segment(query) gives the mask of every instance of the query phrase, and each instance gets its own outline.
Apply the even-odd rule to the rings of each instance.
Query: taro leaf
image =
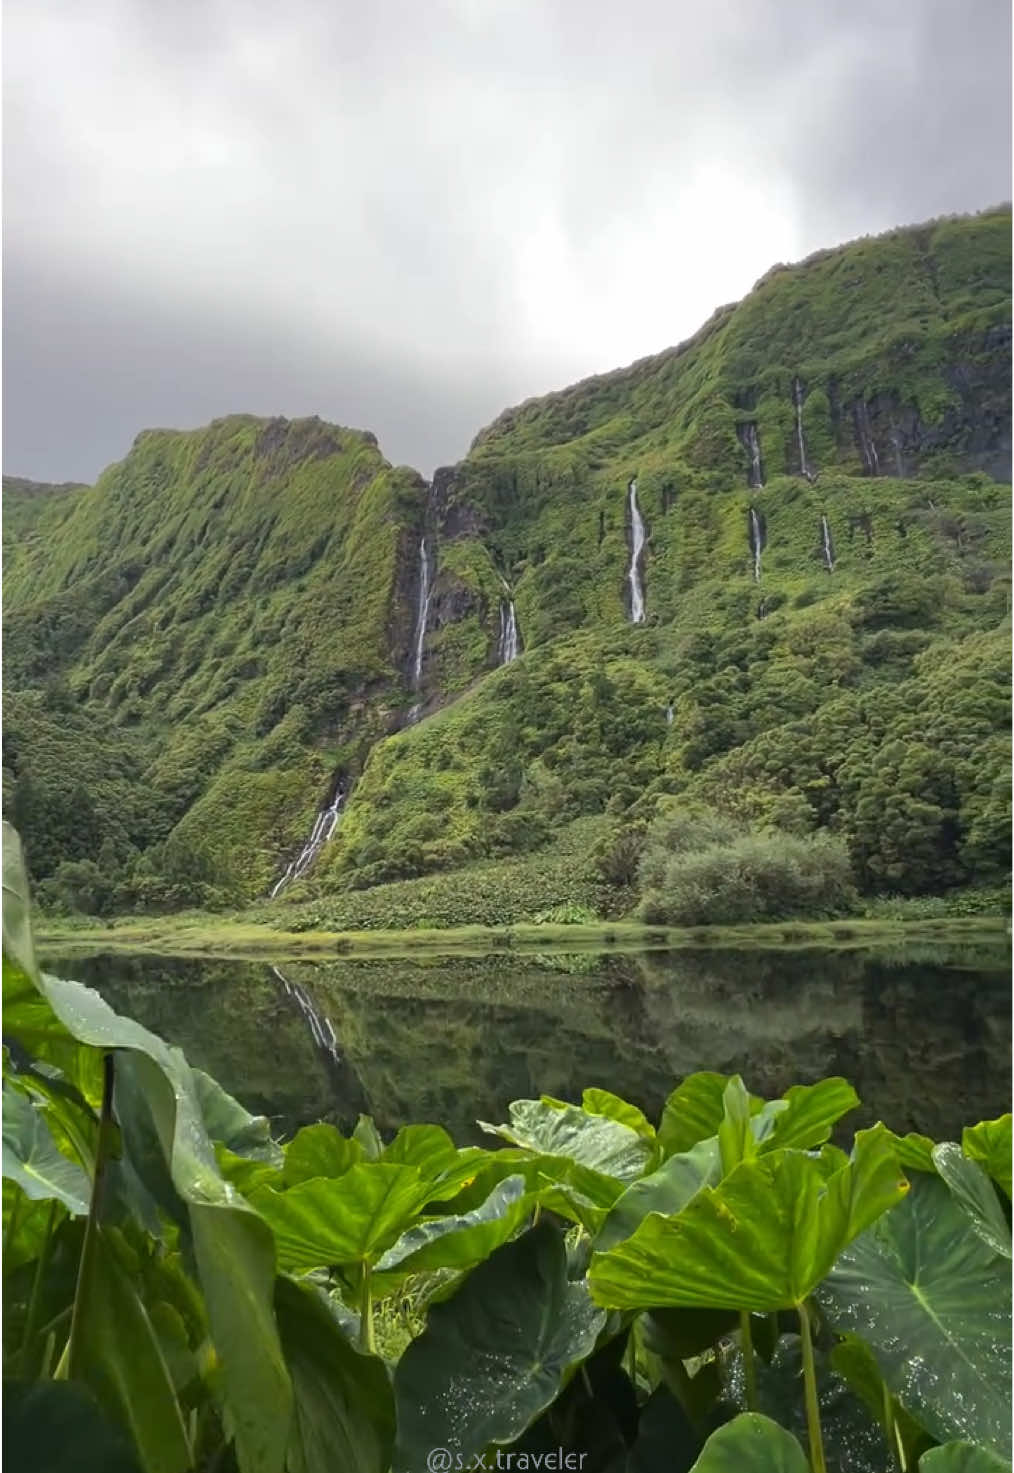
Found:
[[[729,1080],[722,1097],[723,1114],[716,1133],[721,1160],[722,1174],[726,1175],[744,1160],[752,1159],[757,1153],[757,1137],[752,1129],[753,1111],[753,1099],[746,1090],[741,1078],[737,1074]],[[766,1104],[765,1134],[770,1133],[772,1106]],[[784,1109],[784,1102],[777,1102]]]
[[[378,1260],[372,1284],[375,1295],[385,1292],[384,1276],[392,1269],[390,1287],[395,1288],[405,1274],[445,1268],[467,1269],[482,1261],[515,1233],[531,1210],[523,1176],[510,1176],[500,1183],[480,1206],[467,1213],[433,1218],[410,1227]]]
[[[632,1235],[649,1212],[671,1215],[678,1213],[703,1186],[716,1184],[721,1174],[717,1140],[713,1137],[699,1143],[689,1151],[671,1156],[657,1170],[635,1182],[624,1191],[609,1212],[594,1242],[595,1250],[602,1253]]]
[[[612,1307],[632,1309],[664,1305],[746,1309],[761,1312],[800,1305],[829,1270],[840,1250],[901,1198],[907,1189],[882,1126],[857,1134],[851,1162],[826,1177],[821,1161],[797,1151],[775,1152],[740,1165],[715,1188],[702,1188],[677,1217],[648,1216],[631,1237],[607,1253],[594,1254],[588,1282],[596,1302]]]
[[[739,1322],[737,1311],[731,1310],[683,1309],[657,1308],[643,1315],[641,1323],[644,1347],[665,1362],[683,1361],[699,1355],[735,1329]]]
[[[1009,1261],[992,1251],[974,1229],[942,1179],[919,1173],[914,1176],[908,1199],[845,1250],[817,1297],[832,1327],[857,1334],[871,1346],[886,1383],[904,1405],[938,1441],[967,1436],[1009,1457],[1010,1443],[1010,1342],[1011,1282]]]
[[[891,1461],[879,1421],[828,1362],[827,1356],[818,1349],[815,1355],[817,1393],[827,1473],[882,1473]],[[800,1340],[798,1334],[782,1335],[770,1364],[756,1363],[757,1410],[791,1431],[805,1448],[808,1444]],[[745,1410],[745,1376],[741,1351],[737,1348],[725,1359],[726,1399],[734,1402],[737,1410]]]
[[[369,1161],[352,1166],[340,1179],[312,1178],[280,1193],[266,1186],[251,1193],[251,1204],[272,1228],[281,1267],[301,1272],[317,1267],[375,1261],[409,1226],[431,1196],[433,1184],[423,1179],[415,1166]]]
[[[682,1407],[665,1385],[658,1385],[641,1409],[636,1440],[629,1451],[626,1464],[627,1473],[688,1473],[701,1449],[701,1441]]]
[[[1012,1115],[1008,1113],[994,1120],[984,1121],[972,1127],[966,1127],[962,1136],[962,1147],[965,1155],[981,1164],[990,1176],[999,1184],[1010,1200],[1012,1191]]]
[[[335,1126],[324,1122],[301,1128],[284,1149],[284,1179],[287,1186],[294,1186],[300,1182],[318,1177],[338,1178],[346,1173],[351,1167],[364,1159],[363,1147],[358,1140],[345,1138]]]
[[[903,1467],[914,1468],[920,1455],[933,1441],[889,1390],[881,1375],[875,1356],[867,1344],[856,1336],[848,1333],[833,1348],[829,1357],[832,1370],[844,1380],[880,1425],[888,1442],[898,1451],[898,1460]]]
[[[90,1252],[84,1255],[76,1300],[68,1375],[73,1380],[86,1383],[107,1412],[130,1432],[146,1473],[181,1473],[192,1464],[181,1412],[159,1342],[133,1283],[116,1255],[115,1231],[99,1227],[95,1228]]]
[[[775,1120],[770,1134],[765,1143],[765,1149],[799,1148],[810,1149],[819,1146],[828,1140],[833,1126],[846,1114],[858,1106],[860,1101],[853,1087],[842,1077],[830,1077],[809,1086],[792,1086],[782,1097],[788,1107]]]
[[[391,1163],[417,1166],[421,1175],[436,1181],[456,1164],[458,1151],[451,1137],[443,1127],[430,1124],[416,1124],[402,1127],[388,1146],[384,1148],[380,1159]]]
[[[716,1135],[724,1115],[723,1095],[730,1077],[711,1072],[700,1072],[689,1076],[671,1093],[665,1104],[658,1130],[658,1138],[666,1155],[688,1152],[698,1141]],[[751,1113],[757,1113],[764,1102],[753,1096],[749,1096]]]
[[[932,1158],[934,1143],[931,1138],[915,1133],[910,1133],[902,1137],[891,1134],[900,1164],[907,1171],[920,1171],[933,1173],[935,1169]]]
[[[998,1457],[993,1453],[972,1443],[960,1441],[953,1441],[925,1452],[918,1465],[918,1473],[1010,1473],[1010,1462]]]
[[[5,1084],[3,1088],[2,1159],[3,1175],[16,1182],[32,1200],[58,1200],[74,1215],[88,1215],[91,1189],[89,1180],[82,1167],[62,1154],[54,1141],[42,1110],[23,1094]]]
[[[352,1137],[362,1148],[365,1159],[374,1161],[380,1159],[383,1149],[383,1143],[372,1116],[360,1114]]]
[[[353,1470],[357,1473],[385,1473],[389,1469],[395,1429],[394,1399],[386,1366],[378,1357],[358,1353],[347,1340],[324,1295],[280,1275],[275,1285],[275,1309],[281,1338],[295,1392],[295,1414],[289,1454],[290,1473],[334,1473],[338,1470]]]
[[[11,1469],[35,1470],[39,1473],[141,1473],[135,1452],[119,1425],[107,1418],[88,1389],[79,1383],[46,1380],[30,1383],[5,1378],[3,1388],[3,1454]]]
[[[599,1088],[584,1089],[582,1096],[582,1107],[587,1113],[611,1118],[626,1126],[654,1144],[655,1138],[655,1130],[641,1110],[609,1091]]]
[[[774,1421],[758,1413],[743,1413],[721,1427],[709,1437],[699,1458],[693,1465],[691,1473],[809,1473],[809,1464],[798,1441]]]
[[[1009,1259],[1012,1255],[1011,1233],[990,1178],[976,1162],[967,1157],[954,1142],[945,1142],[934,1147],[932,1154],[933,1163],[958,1203],[966,1213],[973,1228],[993,1250]]]
[[[519,1100],[509,1105],[510,1124],[495,1126],[479,1121],[481,1128],[519,1146],[548,1156],[562,1156],[622,1182],[632,1181],[643,1174],[652,1156],[652,1145],[631,1128],[607,1116],[591,1114],[579,1107],[571,1105],[558,1107],[541,1100]]]
[[[148,1097],[156,1132],[169,1164],[174,1188],[187,1205],[195,1251],[208,1308],[211,1336],[220,1361],[225,1395],[241,1473],[278,1473],[283,1463],[291,1413],[291,1388],[278,1342],[270,1298],[274,1279],[274,1248],[268,1228],[218,1173],[192,1074],[182,1054],[130,1019],[120,1017],[96,992],[77,983],[41,975],[35,962],[27,920],[27,885],[17,836],[5,825],[4,878],[4,1027],[22,1047],[62,1067],[68,1080],[79,1083],[101,1065],[102,1051],[131,1050]]]
[[[252,1116],[210,1076],[198,1069],[192,1067],[191,1074],[207,1133],[212,1141],[221,1143],[234,1153],[278,1167],[282,1165],[282,1149],[270,1136],[270,1126],[266,1116]]]
[[[399,1428],[394,1461],[395,1473],[417,1473],[432,1448],[447,1449],[466,1466],[488,1446],[510,1443],[554,1400],[572,1368],[590,1355],[607,1316],[592,1304],[583,1283],[568,1281],[562,1235],[545,1222],[511,1243],[505,1244],[468,1276],[453,1297],[430,1307],[425,1332],[406,1349],[394,1374]]]
[[[215,1157],[218,1168],[223,1178],[230,1183],[243,1195],[247,1197],[258,1187],[269,1185],[280,1187],[284,1182],[283,1174],[279,1169],[263,1161],[236,1154],[221,1144],[215,1144]]]

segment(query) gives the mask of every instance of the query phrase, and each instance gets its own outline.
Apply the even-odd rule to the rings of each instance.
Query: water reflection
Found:
[[[919,1129],[937,1138],[954,1137],[965,1123],[1001,1113],[1008,1103],[1010,1068],[1009,969],[1003,952],[966,958],[928,952],[683,952],[620,956],[450,958],[262,964],[120,956],[47,962],[50,969],[97,986],[112,1004],[183,1048],[190,1061],[213,1074],[250,1109],[268,1114],[284,1136],[310,1120],[330,1119],[347,1129],[364,1110],[387,1132],[410,1120],[441,1121],[460,1140],[475,1139],[475,1119],[502,1119],[510,1099],[546,1093],[576,1100],[588,1084],[610,1088],[655,1116],[676,1080],[698,1068],[741,1073],[754,1091],[773,1096],[793,1084],[839,1073],[853,1081],[864,1103],[856,1124],[883,1118],[897,1130]]]

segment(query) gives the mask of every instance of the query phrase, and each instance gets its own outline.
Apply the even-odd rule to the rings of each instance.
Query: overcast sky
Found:
[[[312,414],[375,431],[387,456],[425,471],[461,457],[475,432],[506,406],[684,339],[721,303],[740,297],[769,266],[864,233],[1010,198],[1009,0],[413,0],[6,0],[4,36],[4,471],[44,479],[91,479],[147,426],[195,427],[225,413]]]

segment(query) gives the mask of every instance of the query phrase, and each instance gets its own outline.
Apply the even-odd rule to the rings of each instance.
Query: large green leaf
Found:
[[[594,1242],[595,1251],[605,1252],[633,1234],[647,1215],[652,1212],[667,1215],[677,1214],[702,1187],[716,1183],[722,1173],[717,1140],[713,1137],[700,1142],[689,1151],[671,1156],[657,1170],[635,1182],[624,1191],[609,1212]]]
[[[219,1142],[236,1154],[281,1168],[283,1158],[281,1149],[271,1136],[269,1121],[264,1115],[253,1116],[231,1096],[210,1076],[198,1069],[192,1067],[191,1076],[207,1133],[212,1141]]]
[[[280,1193],[268,1187],[255,1189],[249,1201],[273,1229],[280,1264],[288,1270],[305,1271],[319,1266],[374,1262],[410,1225],[432,1195],[432,1183],[422,1177],[416,1166],[368,1161],[352,1166],[341,1178],[312,1178]]]
[[[550,1157],[563,1157],[622,1182],[629,1182],[643,1175],[653,1156],[653,1144],[625,1124],[602,1114],[592,1114],[577,1106],[552,1104],[545,1100],[519,1100],[509,1105],[510,1124],[497,1126],[479,1122],[482,1128],[516,1145]]]
[[[301,1128],[285,1148],[284,1173],[285,1184],[291,1187],[303,1181],[319,1177],[337,1178],[345,1174],[351,1167],[364,1159],[363,1149],[358,1141],[344,1137],[335,1126],[324,1122]]]
[[[68,1370],[69,1378],[86,1383],[110,1415],[129,1430],[146,1473],[180,1473],[191,1465],[190,1451],[180,1409],[158,1339],[135,1287],[117,1255],[114,1230],[95,1228],[91,1250],[84,1258],[75,1307],[75,1324]]]
[[[394,1397],[386,1367],[378,1357],[359,1353],[350,1345],[321,1293],[280,1276],[275,1285],[275,1306],[279,1330],[295,1392],[295,1413],[289,1457],[290,1473],[384,1473],[389,1468],[395,1433]]]
[[[808,1086],[792,1086],[782,1097],[788,1107],[778,1115],[766,1143],[766,1149],[781,1149],[789,1147],[808,1149],[821,1145],[828,1140],[833,1126],[845,1115],[859,1105],[859,1098],[852,1086],[842,1077],[830,1077]]]
[[[1012,1191],[1012,1114],[1008,1113],[994,1120],[984,1121],[972,1127],[966,1127],[962,1136],[962,1147],[965,1154],[971,1159],[980,1163],[986,1171],[1003,1189],[1010,1200]]]
[[[3,1175],[15,1182],[34,1200],[58,1200],[74,1215],[87,1215],[90,1196],[90,1182],[83,1169],[60,1152],[47,1125],[43,1111],[21,1092],[5,1084],[3,1088],[2,1165]]]
[[[882,1127],[858,1133],[852,1160],[827,1177],[823,1162],[798,1151],[782,1151],[744,1162],[715,1188],[702,1188],[675,1218],[650,1214],[632,1236],[606,1253],[594,1254],[588,1281],[597,1303],[627,1309],[672,1305],[769,1311],[800,1305],[825,1275],[843,1247],[903,1197],[907,1187]]]
[[[709,1437],[699,1458],[693,1465],[691,1473],[809,1473],[809,1464],[798,1441],[774,1421],[758,1413],[743,1413],[721,1427]]]
[[[935,1167],[956,1200],[966,1213],[974,1229],[994,1251],[1009,1259],[1012,1255],[1011,1233],[991,1180],[983,1169],[953,1142],[946,1142],[933,1147],[932,1158]]]
[[[408,1274],[444,1268],[467,1269],[482,1261],[516,1232],[531,1210],[531,1203],[523,1176],[512,1176],[499,1183],[481,1205],[469,1212],[428,1219],[409,1228],[377,1261],[372,1290],[378,1295],[385,1291],[387,1274],[392,1289]]]
[[[848,1333],[835,1344],[830,1355],[830,1365],[833,1371],[843,1379],[879,1424],[889,1445],[898,1451],[898,1459],[907,1467],[915,1467],[919,1454],[931,1444],[931,1438],[892,1393],[883,1380],[877,1360],[869,1346],[857,1336]]]
[[[917,1173],[907,1200],[863,1235],[842,1254],[817,1297],[833,1327],[860,1335],[872,1348],[887,1385],[936,1439],[969,1438],[1009,1457],[1011,1361],[1010,1348],[1011,1283],[1009,1262],[991,1249],[974,1230],[942,1179]]]
[[[599,1088],[588,1088],[583,1091],[581,1105],[586,1112],[611,1118],[628,1127],[654,1144],[656,1134],[654,1128],[640,1109],[609,1091]]]
[[[501,1248],[470,1274],[452,1298],[430,1307],[425,1332],[405,1350],[394,1376],[399,1428],[394,1463],[395,1473],[418,1473],[432,1448],[446,1449],[466,1467],[485,1447],[512,1442],[556,1397],[570,1370],[591,1353],[606,1316],[590,1302],[584,1283],[568,1281],[564,1243],[558,1231],[544,1223]]]
[[[3,1456],[10,1468],[35,1473],[141,1473],[136,1454],[121,1427],[107,1418],[88,1389],[79,1383],[49,1380],[28,1383],[5,1378],[3,1388]]]
[[[7,832],[4,859],[4,1028],[20,1047],[63,1066],[68,1081],[81,1084],[87,1097],[93,1098],[79,1061],[88,1054],[100,1067],[102,1052],[132,1050],[138,1080],[148,1099],[155,1131],[168,1165],[174,1191],[185,1201],[214,1344],[217,1351],[241,1473],[281,1473],[291,1416],[291,1389],[273,1317],[274,1244],[269,1229],[219,1173],[197,1086],[183,1055],[130,1019],[120,1017],[96,992],[77,983],[42,975],[35,962],[27,919],[27,887],[17,838]]]
[[[717,1134],[725,1113],[724,1094],[731,1077],[711,1072],[702,1071],[686,1077],[667,1098],[658,1129],[658,1138],[666,1155],[688,1152],[697,1142]],[[757,1112],[764,1102],[750,1095],[751,1114]]]
[[[1011,1463],[985,1449],[968,1442],[953,1441],[924,1453],[918,1464],[919,1473],[1010,1473]]]

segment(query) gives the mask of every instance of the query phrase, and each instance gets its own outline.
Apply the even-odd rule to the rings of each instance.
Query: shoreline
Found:
[[[960,942],[1010,945],[1010,920],[1004,914],[915,920],[845,919],[820,922],[781,922],[739,926],[663,927],[628,921],[569,925],[525,923],[499,927],[478,926],[397,931],[286,931],[251,922],[213,921],[207,917],[127,919],[108,925],[89,927],[42,924],[35,928],[36,945],[52,954],[124,952],[246,960],[462,955],[477,956],[510,953],[735,949],[756,950],[858,949],[894,943],[954,944]]]

